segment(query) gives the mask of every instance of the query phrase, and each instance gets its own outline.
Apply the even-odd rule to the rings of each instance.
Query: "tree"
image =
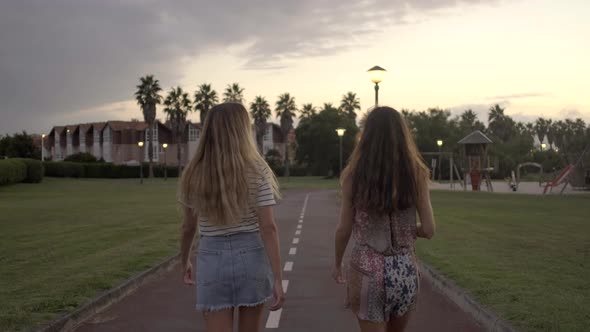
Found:
[[[302,107],[300,116],[300,120],[305,120],[310,118],[314,115],[316,114],[316,110],[314,106],[310,103],[306,104],[305,103]]]
[[[203,84],[199,86],[199,90],[196,91],[194,95],[194,109],[200,111],[200,123],[204,124],[208,112],[214,105],[218,103],[218,97],[216,91],[212,89],[210,84]]]
[[[550,127],[551,125],[551,121],[541,117],[540,117],[535,121],[534,128],[535,126],[535,131],[539,140],[539,142],[541,145],[547,135]]]
[[[191,103],[188,93],[186,93],[179,87],[171,89],[164,101],[164,111],[166,114],[176,141],[177,149],[178,175],[181,175],[181,139],[186,127],[186,120],[188,113],[192,110]]]
[[[477,119],[477,114],[470,109],[468,109],[461,114],[457,120],[459,128],[463,137],[476,130],[485,131],[485,126],[482,122]]]
[[[501,141],[506,142],[516,135],[517,131],[515,126],[516,124],[512,118],[504,114],[505,109],[496,104],[490,108],[488,120],[489,120],[488,128],[488,132],[494,136]]]
[[[252,117],[253,117],[256,130],[256,138],[258,147],[261,154],[263,154],[263,137],[264,137],[267,125],[267,120],[271,114],[271,110],[269,105],[265,98],[261,96],[256,96],[254,102],[252,102],[250,106],[251,112]]]
[[[24,158],[41,159],[41,152],[40,148],[35,145],[34,141],[32,136],[23,131],[22,133],[18,134],[14,134],[12,137],[8,135],[0,139],[0,157],[5,156],[12,158]]]
[[[360,110],[361,109],[360,105],[360,101],[356,94],[352,92],[347,92],[346,94],[342,96],[342,99],[340,105],[340,109],[350,118],[354,121],[356,121],[356,110]]]
[[[136,86],[135,96],[138,104],[142,109],[144,120],[148,125],[147,131],[148,137],[148,141],[149,177],[153,177],[153,135],[152,131],[156,117],[156,105],[161,103],[162,98],[160,94],[161,88],[157,79],[154,79],[154,75],[148,75],[140,78],[140,84]]]
[[[339,138],[334,130],[337,128],[342,128],[346,129],[343,139],[343,160],[346,161],[353,149],[356,136],[359,130],[355,123],[346,115],[328,104],[318,113],[310,117],[305,121],[301,121],[296,130],[297,140],[298,144],[296,152],[296,160],[300,163],[307,166],[310,172],[315,175],[319,175],[338,174],[339,168]]]
[[[284,93],[279,96],[276,105],[275,109],[277,116],[280,120],[280,125],[283,136],[285,140],[285,176],[289,176],[289,162],[290,164],[289,156],[288,135],[292,128],[293,130],[293,119],[297,110],[294,97],[291,97],[289,93]]]
[[[226,102],[231,102],[242,103],[244,102],[243,97],[243,93],[244,89],[240,87],[238,83],[231,83],[233,84],[228,84],[224,92],[224,97],[223,101]]]

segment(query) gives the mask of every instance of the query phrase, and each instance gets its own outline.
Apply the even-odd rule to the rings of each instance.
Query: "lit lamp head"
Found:
[[[339,137],[345,136],[344,135],[344,134],[346,130],[347,129],[339,128],[337,129],[336,130],[336,131]]]
[[[546,149],[546,145],[547,144],[543,143],[541,145],[542,150],[545,150]]]
[[[370,77],[371,81],[376,84],[380,83],[386,71],[385,69],[379,66],[374,66],[368,70]]]
[[[144,142],[142,141],[140,141],[137,143],[139,147],[143,147],[144,146]]]
[[[67,133],[70,133],[70,129],[67,129]]]
[[[169,146],[168,145],[167,143],[163,143],[162,145],[163,149],[165,149]]]
[[[44,138],[46,137],[46,134],[42,134],[41,137]]]
[[[437,140],[437,146],[440,147],[443,145],[443,141],[441,140]]]

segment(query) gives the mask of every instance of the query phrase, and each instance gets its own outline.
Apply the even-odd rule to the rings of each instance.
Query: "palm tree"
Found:
[[[218,103],[218,97],[216,91],[212,89],[210,84],[203,84],[199,86],[199,90],[196,91],[194,95],[194,110],[198,110],[200,113],[200,120],[201,124],[204,124],[208,111],[216,104]]]
[[[347,92],[346,94],[342,96],[342,99],[340,105],[340,109],[345,112],[345,113],[348,117],[354,121],[356,121],[356,110],[360,110],[361,109],[360,105],[360,101],[356,94],[352,92]]]
[[[224,96],[223,101],[226,102],[230,102],[243,103],[243,93],[244,89],[240,87],[238,83],[231,83],[233,84],[228,84],[224,92]]]
[[[286,93],[279,95],[275,110],[280,121],[280,125],[283,136],[285,140],[285,176],[289,176],[289,150],[288,133],[292,130],[293,126],[293,118],[297,110],[294,97],[291,97],[289,93]]]
[[[302,105],[302,108],[300,116],[300,120],[303,120],[311,118],[312,116],[316,114],[316,110],[314,106],[310,103]]]
[[[188,113],[192,110],[191,105],[192,103],[189,97],[188,93],[184,92],[180,86],[171,90],[164,101],[165,106],[164,111],[167,115],[177,146],[177,151],[178,173],[180,177],[181,171],[181,138],[184,132],[186,125],[186,120]]]
[[[541,145],[548,132],[551,124],[551,120],[548,120],[541,117],[539,117],[535,122],[535,131],[539,140],[539,142]]]
[[[269,105],[265,98],[261,96],[256,96],[255,101],[251,103],[250,107],[256,130],[256,138],[258,147],[261,154],[263,154],[263,140],[267,125],[267,120],[271,114],[271,110]]]
[[[137,89],[134,95],[135,95],[138,105],[141,107],[144,118],[144,120],[148,125],[147,131],[148,135],[148,147],[149,169],[148,177],[153,177],[153,136],[152,132],[156,116],[156,105],[161,103],[162,97],[159,93],[161,89],[159,82],[153,75],[148,75],[140,78],[140,84],[136,86]]]

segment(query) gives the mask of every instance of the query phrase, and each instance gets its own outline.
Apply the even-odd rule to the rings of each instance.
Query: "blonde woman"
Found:
[[[284,299],[277,227],[274,221],[272,207],[278,194],[278,186],[275,176],[259,153],[254,142],[248,111],[239,103],[225,103],[213,107],[206,118],[195,156],[184,171],[179,186],[179,200],[182,204],[184,212],[181,241],[182,274],[185,283],[192,286],[195,273],[197,295],[196,309],[203,312],[207,332],[233,332],[234,312],[238,312],[239,331],[260,331],[264,304],[272,299],[270,310],[277,310],[282,307]],[[197,229],[200,233],[196,261],[196,274],[190,261],[192,243]]]

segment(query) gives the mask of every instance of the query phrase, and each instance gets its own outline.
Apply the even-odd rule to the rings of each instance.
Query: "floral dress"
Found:
[[[416,238],[416,209],[414,207],[396,213],[390,216],[372,216],[363,211],[356,211],[353,229],[353,236],[356,242],[351,254],[348,272],[348,303],[351,309],[359,319],[377,322],[389,321],[390,317],[401,316],[413,308],[417,298],[419,289],[419,273],[416,260],[414,246]]]

